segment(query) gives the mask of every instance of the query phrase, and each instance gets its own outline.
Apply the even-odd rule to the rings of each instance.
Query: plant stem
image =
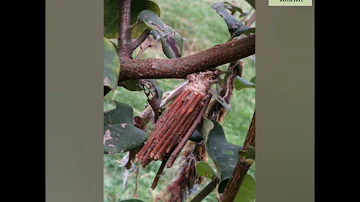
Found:
[[[190,202],[200,202],[215,189],[219,181],[219,180],[220,179],[216,178],[213,180],[200,191],[200,193],[195,196]]]
[[[187,75],[213,68],[226,63],[247,57],[251,55],[255,54],[255,36],[254,34],[238,40],[234,40],[226,43],[217,45],[204,51],[185,57],[169,59],[158,59],[156,58],[121,61],[121,68],[119,82],[131,79],[148,79],[171,78],[185,78]]]
[[[130,58],[132,46],[131,33],[130,22],[131,24],[131,17],[130,13],[131,9],[131,0],[118,0],[120,1],[119,20],[119,24],[118,45],[118,54],[121,62],[128,60]]]
[[[254,21],[255,23],[256,17],[255,11],[250,18],[246,23],[245,25],[246,27],[250,27],[253,23]]]
[[[136,60],[139,58],[146,49],[152,46],[151,42],[151,38],[148,37],[148,41],[147,42],[144,46],[140,47],[140,50],[135,59]]]
[[[132,52],[145,41],[148,36],[150,32],[150,30],[148,29],[146,29],[139,38],[135,40],[132,44],[132,48],[131,52]]]
[[[138,192],[137,194],[138,188],[138,183],[139,169],[140,168],[136,167],[136,172],[135,170],[136,174],[136,178],[134,196],[136,198],[138,198]]]
[[[151,186],[152,189],[154,190],[156,187],[159,180],[161,176],[161,174],[162,174],[168,159],[168,157],[164,157],[164,158],[161,165],[160,166]]]

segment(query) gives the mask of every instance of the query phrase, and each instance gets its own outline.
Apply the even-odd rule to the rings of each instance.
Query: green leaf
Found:
[[[233,16],[227,11],[225,7],[227,7],[224,3],[220,2],[221,3],[216,3],[212,4],[212,8],[222,17],[223,17],[227,25],[229,33],[230,33],[232,39],[233,38],[239,36],[244,33],[245,34],[247,35],[255,31],[255,28],[251,28],[244,25],[240,20]]]
[[[144,23],[150,28],[154,30],[157,30],[161,37],[164,37],[169,34],[175,31],[169,26],[165,24],[159,16],[154,12],[150,10],[144,10],[140,12],[137,19]]]
[[[132,5],[131,16],[132,16],[131,20],[131,24],[135,24],[138,19],[138,16],[141,11],[146,10],[150,10],[157,14],[159,17],[161,13],[160,10],[160,8],[156,3],[152,1],[142,0],[132,0]],[[138,38],[142,34],[145,29],[148,29],[147,25],[143,23],[139,23],[132,29],[131,36],[133,38]]]
[[[195,130],[189,139],[190,140],[194,142],[199,142],[203,140],[203,139],[202,135],[197,131],[199,130]]]
[[[118,0],[104,0],[104,36],[107,38],[118,38],[119,17],[120,1]],[[145,9],[151,10],[158,14],[160,17],[160,8],[155,2],[146,0],[132,0],[131,3],[131,24],[133,24],[137,21],[138,15],[142,10],[147,10]],[[132,38],[138,38],[147,27],[147,26],[142,23],[137,25],[133,28],[133,29],[131,34]]]
[[[117,48],[118,47],[116,43],[110,40],[109,40],[113,45],[116,50]]]
[[[236,30],[232,37],[241,36],[239,35],[243,34],[247,36],[251,34],[255,34],[256,28],[254,27],[247,27],[243,26],[242,28]]]
[[[161,36],[159,32],[155,30],[151,30],[149,34],[150,35],[152,35],[155,41],[159,41],[161,37]]]
[[[255,88],[255,84],[246,80],[239,76],[237,76],[237,79],[235,81],[235,89],[237,90],[241,90],[245,88]]]
[[[114,91],[111,99],[114,101],[119,102],[121,102],[121,95],[122,97],[121,89],[122,89],[121,87],[117,87]]]
[[[162,44],[162,48],[165,55],[169,58],[179,58],[182,56],[183,44],[185,40],[178,32],[173,32],[171,33],[165,37],[161,37],[160,39]]]
[[[146,202],[138,199],[127,199],[125,200],[118,201],[121,202]]]
[[[256,69],[255,55],[251,55],[253,56],[250,56],[246,58],[243,59],[245,68],[251,68]]]
[[[109,91],[106,95],[105,97],[104,95],[104,102],[103,109],[104,113],[106,113],[112,110],[116,109],[116,101],[115,103],[112,99],[112,95],[113,97],[114,91],[113,90]]]
[[[142,91],[143,89],[139,82],[139,80],[127,80],[120,83],[124,86],[124,88],[130,91]]]
[[[106,154],[110,154],[115,153],[124,152],[135,149],[139,147],[145,142],[147,138],[147,134],[142,130],[129,123],[123,123],[119,124],[115,124],[106,126],[104,126],[105,135],[104,133],[104,153]]]
[[[128,105],[123,103],[117,102],[116,105],[116,109],[113,110],[106,113],[104,113],[104,126],[107,126],[115,124],[128,123],[133,123],[133,109],[132,107]]]
[[[256,185],[255,180],[250,174],[246,174],[246,175],[238,192],[234,201],[235,202],[255,202],[256,194]]]
[[[235,145],[227,142],[222,126],[217,122],[213,120],[213,125],[215,126],[211,129],[206,138],[206,142],[205,146],[209,156],[214,162],[216,166],[218,171],[217,173],[220,173],[220,181],[219,185],[218,190],[221,194],[223,192],[233,172],[239,157],[238,151],[242,150],[242,146]]]
[[[119,14],[119,9],[120,1],[116,0],[104,0],[104,37],[109,38],[117,38],[118,34]]]
[[[236,6],[235,6],[232,4],[228,2],[222,2],[225,4],[226,8],[233,12],[238,11],[241,15],[239,16],[243,16],[244,14],[243,10],[240,8]]]
[[[214,128],[214,124],[210,119],[204,118],[203,118],[199,128],[199,132],[204,139],[206,143],[206,141],[207,137],[210,131]]]
[[[147,134],[142,130],[138,128],[133,125],[133,110],[131,106],[118,102],[116,104],[117,108],[104,114],[104,154],[109,154],[129,151],[139,147],[144,143],[147,138]]]
[[[254,77],[249,81],[251,82],[255,84],[256,84],[256,77]]]
[[[103,83],[104,85],[109,87],[114,90],[118,85],[119,76],[120,72],[120,63],[119,58],[117,54],[117,52],[112,43],[106,38],[104,38],[104,72]]]
[[[166,25],[158,15],[154,12],[150,10],[144,10],[139,13],[139,19],[143,22],[150,28],[157,31],[157,33],[153,31],[152,35],[158,38],[160,34],[160,39],[162,44],[162,48],[165,55],[169,58],[178,58],[182,56],[183,42],[184,44],[185,39],[177,32],[173,30],[170,26]]]
[[[255,147],[251,146],[252,145],[247,145],[246,150],[247,151],[241,150],[239,152],[239,156],[240,154],[242,158],[246,160],[244,161],[248,164],[253,164],[251,163],[255,162]]]
[[[255,9],[255,0],[245,0],[249,5]]]
[[[216,173],[213,170],[208,163],[202,161],[198,161],[200,162],[197,162],[196,167],[196,171],[197,175],[205,177],[211,180],[215,177],[216,177]]]

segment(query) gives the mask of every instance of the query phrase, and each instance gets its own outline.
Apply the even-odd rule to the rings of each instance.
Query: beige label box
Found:
[[[268,5],[271,6],[312,6],[312,1],[314,0],[268,0]]]

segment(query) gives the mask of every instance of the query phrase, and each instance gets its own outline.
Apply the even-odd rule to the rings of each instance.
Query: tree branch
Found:
[[[224,193],[221,200],[223,202],[233,202],[239,190],[248,170],[252,164],[248,165],[244,160],[241,156],[240,156],[232,175],[224,191]],[[255,110],[254,112],[250,126],[243,146],[243,150],[247,150],[247,145],[254,146],[255,146]]]
[[[147,59],[131,60],[121,61],[120,82],[131,79],[148,79],[171,78],[185,78],[186,75],[202,71],[246,57],[255,54],[255,35],[250,35],[248,37],[218,45],[204,51],[186,57],[170,59],[155,59],[157,58]]]
[[[131,5],[131,0],[118,0],[120,1],[119,20],[119,24],[118,45],[118,54],[121,62],[130,59],[131,51],[132,47],[131,32],[131,17],[130,13]]]

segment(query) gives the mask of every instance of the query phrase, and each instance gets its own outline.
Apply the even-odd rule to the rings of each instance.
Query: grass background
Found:
[[[211,4],[219,2],[215,0],[202,0],[198,1],[186,0],[179,1],[161,0],[152,0],[158,4],[161,10],[161,17],[164,22],[175,29],[187,39],[184,45],[183,53],[183,57],[212,47],[218,44],[226,42],[229,37],[226,25],[223,19],[211,8]],[[245,89],[240,91],[235,91],[233,97],[231,104],[231,108],[228,112],[222,124],[227,140],[233,144],[242,145],[248,129],[255,106],[255,89]],[[104,155],[104,202],[118,202],[125,199],[135,198],[135,175],[128,174],[127,182],[124,190],[123,187],[123,182],[125,178],[125,168],[119,166],[119,162],[125,154],[113,154],[111,155]],[[155,190],[151,190],[151,185],[161,162],[155,162],[148,165],[145,169],[139,168],[138,180],[137,197],[142,200],[148,202],[152,202],[159,193],[164,190],[174,177],[178,168],[175,163],[171,169],[165,169],[163,174]],[[134,109],[134,116],[139,115],[146,103],[146,97],[143,92],[132,92],[124,90],[123,103],[131,105]],[[161,49],[161,44],[159,43],[152,47],[146,50],[140,58],[166,58]],[[158,84],[164,92],[172,90],[175,85],[185,81],[180,79],[163,79],[158,81]],[[245,61],[244,78],[248,80],[255,76],[255,67],[251,60],[246,57]],[[243,0],[227,1],[241,8],[246,12],[250,11],[250,6]],[[214,192],[202,200],[208,202],[217,201]],[[249,172],[249,173],[255,177],[255,164]],[[199,192],[209,181],[208,179],[205,184],[198,187]],[[137,49],[134,54],[140,51]]]

